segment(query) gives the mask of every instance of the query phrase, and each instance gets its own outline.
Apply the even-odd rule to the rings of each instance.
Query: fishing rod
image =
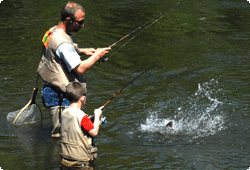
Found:
[[[108,47],[110,47],[111,48],[117,44],[131,35],[141,29],[143,29],[140,32],[135,35],[119,48],[108,57],[104,56],[103,57],[99,59],[99,63],[105,62],[106,61],[118,51],[123,47],[129,42],[132,41],[132,40],[146,29],[155,23],[167,13],[172,9],[174,8],[184,0],[181,0],[178,2],[167,10],[166,10],[162,12],[158,15],[147,22],[140,26],[134,30],[117,41]]]
[[[137,76],[132,80],[125,85],[125,86],[115,93],[115,95],[108,100],[103,106],[102,111],[104,109],[106,105],[110,103],[111,101],[112,100],[120,93],[129,85],[132,84],[133,80],[134,81],[142,75],[151,69],[157,66],[159,66],[159,64],[158,64],[156,65],[155,65],[145,70]],[[90,118],[93,123],[94,119],[94,115],[90,116]],[[106,118],[104,116],[104,119],[102,121],[104,122]]]
[[[103,110],[105,106],[111,102],[111,100],[112,100],[122,91],[129,85],[138,78],[145,73],[148,73],[146,72],[156,66],[159,66],[157,65],[159,64],[155,65],[145,70],[140,74],[137,76],[132,80],[126,84],[123,88],[116,92],[116,94],[109,100],[104,104],[102,110]]]

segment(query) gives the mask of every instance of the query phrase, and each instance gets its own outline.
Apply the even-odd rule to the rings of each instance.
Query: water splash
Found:
[[[194,95],[188,96],[188,98],[183,100],[183,99],[178,98],[177,102],[176,99],[167,103],[167,105],[160,108],[160,112],[150,112],[148,117],[146,119],[145,123],[142,123],[139,128],[140,131],[153,132],[157,132],[166,135],[183,135],[188,136],[188,140],[191,140],[207,136],[213,135],[222,130],[226,129],[225,122],[226,124],[226,117],[224,112],[220,108],[223,104],[217,97],[223,89],[219,88],[219,84],[217,80],[212,79],[210,82],[206,82],[202,84],[198,84],[198,89]],[[172,115],[168,118],[159,118],[163,111],[173,107],[175,107],[174,114],[172,110],[168,115]],[[173,121],[173,127],[171,128],[165,126],[169,121]],[[180,104],[176,108],[176,103]]]

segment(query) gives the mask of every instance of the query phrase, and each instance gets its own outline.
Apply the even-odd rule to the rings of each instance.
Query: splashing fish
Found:
[[[170,115],[170,118],[165,119],[158,116],[159,112],[151,112],[147,118],[145,123],[142,123],[139,129],[140,131],[149,132],[157,132],[162,134],[181,135],[188,135],[192,139],[213,135],[222,130],[226,128],[225,123],[226,117],[222,110],[220,112],[219,106],[223,106],[223,102],[220,101],[215,97],[218,92],[222,91],[222,89],[218,88],[218,81],[213,79],[209,82],[206,82],[202,84],[198,84],[198,89],[195,94],[190,96],[184,101],[180,102],[181,106],[177,107],[175,115]],[[173,107],[171,102],[168,102],[164,108]]]

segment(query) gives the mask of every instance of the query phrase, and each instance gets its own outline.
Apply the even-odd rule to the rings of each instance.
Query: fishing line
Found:
[[[104,62],[106,61],[118,51],[131,41],[137,36],[140,34],[146,29],[155,23],[160,19],[167,13],[171,11],[170,10],[174,8],[184,0],[182,0],[178,2],[167,10],[166,10],[158,15],[147,22],[140,26],[136,29],[131,32],[120,39],[108,47],[110,47],[111,48],[117,44],[131,35],[141,29],[143,29],[135,35],[125,43],[119,48],[115,51],[108,57],[105,56],[99,59],[99,63]]]
[[[118,91],[116,92],[114,96],[110,98],[111,99],[107,101],[103,106],[102,110],[104,109],[106,105],[110,103],[111,101],[112,100],[120,93],[129,85],[132,84],[133,80],[134,81],[142,75],[151,69],[157,66],[159,66],[159,64],[155,65],[145,70],[137,76],[132,80],[129,82],[122,88]],[[106,117],[101,117],[101,120],[100,124],[104,123],[104,122],[106,119]],[[94,119],[94,115],[93,115],[91,117],[90,115],[90,119],[92,120],[93,123]]]

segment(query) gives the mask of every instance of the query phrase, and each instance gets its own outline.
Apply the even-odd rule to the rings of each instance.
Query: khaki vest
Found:
[[[55,27],[53,27],[52,29],[51,27],[52,34],[49,40],[49,43],[47,48],[43,46],[41,59],[37,70],[38,75],[42,78],[43,81],[58,88],[62,91],[64,92],[66,91],[66,87],[69,83],[70,82],[77,81],[83,83],[87,82],[85,78],[82,74],[81,76],[77,75],[74,71],[69,72],[66,66],[60,58],[56,55],[56,51],[58,47],[61,43],[67,42],[70,43],[75,46],[77,52],[78,45],[74,44],[70,36],[67,34],[61,29],[55,29]]]
[[[81,122],[82,118],[86,115],[83,111],[76,108],[68,107],[70,108],[65,109],[62,114],[61,139],[61,156],[64,158],[73,160],[86,162],[93,161],[97,156],[97,148],[92,146],[92,138],[81,126]]]

